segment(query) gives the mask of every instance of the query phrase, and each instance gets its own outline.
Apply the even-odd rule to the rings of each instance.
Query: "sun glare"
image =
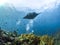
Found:
[[[0,0],[0,6],[6,3],[8,1],[6,0]]]

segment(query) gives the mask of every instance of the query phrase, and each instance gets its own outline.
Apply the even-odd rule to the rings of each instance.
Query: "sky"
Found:
[[[50,10],[55,8],[54,7],[56,8],[60,3],[60,0],[0,0],[0,6],[3,5],[7,5],[11,7],[12,6],[13,6],[18,10],[20,10],[22,8],[27,8],[25,7],[32,9],[36,10],[34,11],[42,12],[46,10]]]

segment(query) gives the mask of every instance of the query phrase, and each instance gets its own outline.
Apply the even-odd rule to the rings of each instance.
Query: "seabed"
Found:
[[[46,35],[38,36],[33,33],[25,34],[19,34],[21,35],[17,34],[17,32],[16,31],[12,32],[7,32],[3,30],[0,29],[0,45],[60,45],[60,33],[55,34],[57,35],[52,36]]]

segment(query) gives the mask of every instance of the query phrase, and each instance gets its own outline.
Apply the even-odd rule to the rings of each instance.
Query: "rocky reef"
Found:
[[[0,29],[0,45],[60,45],[60,33],[58,33],[58,34],[54,36],[50,36],[46,35],[38,36],[33,33],[27,34],[19,34],[21,35],[17,34],[17,32],[16,31],[12,32],[7,32]]]

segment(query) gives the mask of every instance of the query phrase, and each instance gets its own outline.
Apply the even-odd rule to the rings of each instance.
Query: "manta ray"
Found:
[[[29,13],[24,17],[22,18],[26,19],[33,19],[41,13],[31,12],[33,13]]]

